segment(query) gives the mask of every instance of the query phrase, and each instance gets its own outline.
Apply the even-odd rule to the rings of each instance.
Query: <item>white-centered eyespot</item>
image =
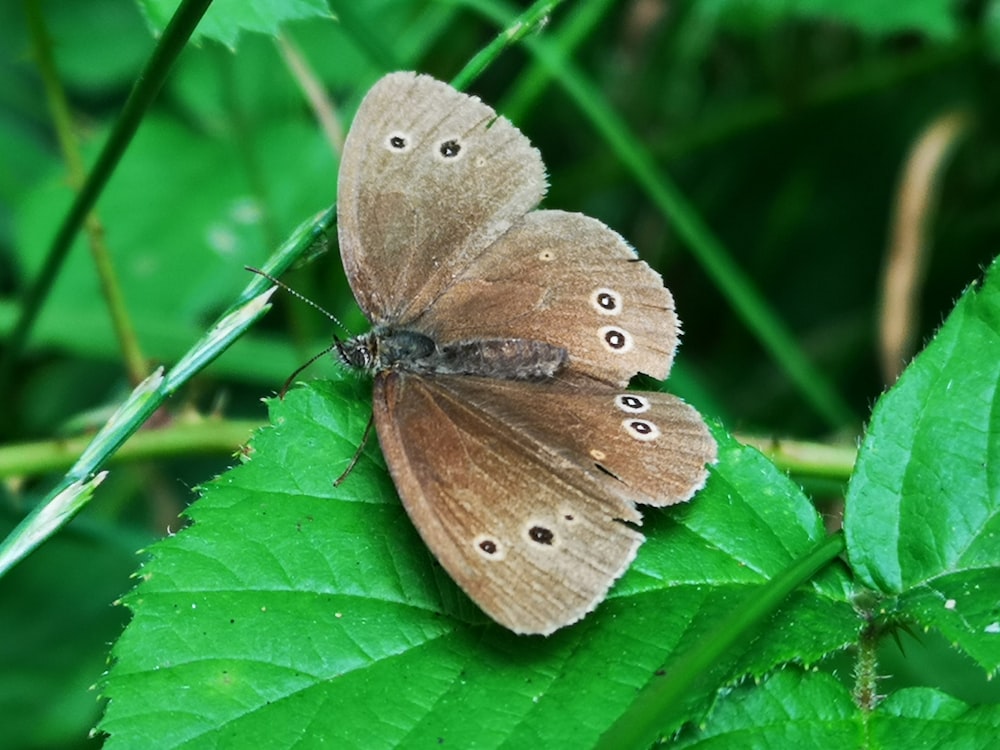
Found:
[[[410,135],[401,131],[393,131],[387,137],[385,143],[387,150],[398,153],[404,153],[412,149],[412,139]]]
[[[463,145],[458,138],[447,138],[439,143],[437,149],[436,153],[439,158],[445,161],[456,161],[464,156],[465,150]]]
[[[620,294],[614,290],[607,288],[598,288],[591,294],[590,301],[593,308],[601,315],[617,315],[621,314],[622,308],[622,298]]]
[[[630,436],[635,439],[644,442],[649,442],[657,439],[661,434],[658,426],[654,423],[648,420],[636,418],[628,418],[622,421],[622,425],[626,432]]]
[[[651,407],[649,399],[643,396],[631,393],[620,394],[615,397],[615,403],[618,409],[624,412],[632,414],[638,414],[648,411]]]
[[[502,560],[505,556],[505,550],[498,540],[493,536],[481,534],[473,540],[474,550],[481,556],[490,561],[497,561]]]
[[[594,460],[599,461],[605,460],[607,456],[605,452],[595,448],[590,450],[590,455]]]
[[[604,346],[608,351],[618,354],[625,353],[631,350],[634,345],[633,337],[624,329],[612,326],[605,326],[598,329],[598,334]]]

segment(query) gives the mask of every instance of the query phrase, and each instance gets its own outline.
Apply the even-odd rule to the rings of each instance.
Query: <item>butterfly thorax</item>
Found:
[[[427,375],[431,374],[468,375],[508,380],[541,380],[555,376],[568,363],[568,351],[564,348],[536,340],[517,338],[473,340],[438,345],[433,338],[420,332],[387,328],[377,328],[367,333],[336,344],[339,360],[348,367],[372,373],[391,370]]]

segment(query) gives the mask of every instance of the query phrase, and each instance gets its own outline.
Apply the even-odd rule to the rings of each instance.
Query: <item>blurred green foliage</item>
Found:
[[[930,226],[928,271],[921,289],[918,340],[925,341],[1000,248],[1000,140],[998,136],[1000,13],[996,0],[891,2],[819,0],[697,2],[577,0],[560,7],[538,37],[552,42],[600,97],[595,104],[625,124],[632,140],[656,158],[650,165],[670,177],[854,417],[832,429],[735,314],[728,299],[590,121],[527,45],[505,52],[470,89],[514,118],[543,154],[551,179],[546,205],[595,215],[625,236],[663,275],[676,298],[686,335],[670,387],[731,428],[817,439],[859,434],[885,384],[878,370],[876,327],[880,279],[901,172],[915,139],[939,116],[960,109],[976,122],[940,175],[940,197]],[[390,67],[419,69],[447,81],[499,31],[493,19],[512,15],[500,2],[369,2],[321,4],[219,1],[185,50],[96,208],[143,353],[155,363],[173,363],[247,283],[243,264],[260,264],[300,221],[330,205],[335,195],[337,155],[320,129],[275,37],[296,48],[325,89],[344,129],[366,88]],[[137,550],[178,526],[177,514],[192,498],[191,489],[232,464],[231,450],[195,456],[181,444],[154,462],[117,467],[83,517],[0,581],[0,619],[5,645],[0,702],[5,747],[82,747],[101,710],[96,695],[85,690],[99,678],[127,615],[110,603],[131,588]],[[98,425],[131,388],[85,239],[79,238],[47,301],[1,407],[0,449],[30,440],[54,440]],[[0,3],[0,348],[14,325],[22,299],[72,198],[25,20],[27,3]],[[87,164],[98,152],[175,2],[49,0],[39,5]],[[191,414],[267,418],[259,399],[276,391],[293,368],[328,343],[327,321],[280,297],[273,314],[203,373],[171,406],[165,422]],[[897,662],[891,639],[882,647],[898,682],[892,686],[938,685],[970,704],[998,700],[981,671],[932,636],[913,644],[904,639],[908,660]],[[286,277],[289,283],[359,331],[364,327],[334,251]],[[0,488],[0,535],[5,535],[58,478],[11,473]],[[319,362],[311,375],[330,375],[334,366]],[[968,675],[945,688],[944,673]],[[775,681],[776,694],[795,691]]]

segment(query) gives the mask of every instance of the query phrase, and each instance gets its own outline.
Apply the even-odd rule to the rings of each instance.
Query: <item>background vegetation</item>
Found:
[[[871,414],[899,364],[929,340],[965,289],[984,276],[1000,245],[1000,142],[997,121],[1000,8],[995,2],[912,2],[581,0],[554,4],[546,24],[498,54],[468,88],[514,120],[544,154],[552,185],[544,205],[595,215],[628,238],[674,292],[686,335],[669,387],[710,415],[724,451],[713,483],[688,509],[646,516],[649,543],[607,603],[582,624],[545,641],[513,638],[486,622],[434,566],[401,511],[374,445],[342,493],[329,485],[357,444],[368,413],[367,387],[322,361],[307,373],[319,382],[269,406],[276,425],[240,449],[269,417],[264,404],[296,366],[329,343],[329,323],[280,294],[269,314],[207,367],[196,361],[144,405],[184,384],[122,449],[83,514],[0,577],[0,717],[5,747],[87,747],[111,696],[102,728],[118,746],[225,746],[250,736],[279,747],[321,736],[361,746],[591,744],[621,720],[688,746],[739,736],[754,745],[913,746],[913,736],[986,748],[1000,725],[993,674],[1000,663],[1000,486],[996,387],[1000,347],[1000,277],[967,294],[937,341]],[[13,334],[85,172],[92,169],[176,2],[28,0],[0,5],[0,349],[4,378],[0,414],[0,536],[8,536],[59,483],[98,427],[112,444],[127,433],[110,415],[157,364],[173,365],[227,313],[264,288],[242,266],[263,264],[291,235],[292,254],[324,250],[308,229],[335,197],[339,140],[366,88],[388,69],[418,69],[449,81],[523,11],[499,2],[215,2],[180,56],[58,273],[23,349]],[[328,251],[283,278],[359,331],[363,329],[331,239]],[[731,432],[757,441],[810,492],[808,496],[761,456],[730,439]],[[175,536],[198,487],[218,475],[191,511],[196,524]],[[143,583],[123,606],[113,606],[142,564]],[[886,280],[912,280],[915,296],[886,294]],[[872,421],[852,478],[853,448]]]

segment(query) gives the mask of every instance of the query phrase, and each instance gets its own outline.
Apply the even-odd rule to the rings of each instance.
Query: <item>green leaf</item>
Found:
[[[115,663],[103,691],[111,699],[101,729],[110,734],[109,747],[160,746],[214,747],[236,737],[267,746],[287,746],[311,735],[341,746],[422,746],[444,740],[449,746],[589,746],[625,710],[635,693],[676,650],[693,648],[728,615],[741,627],[738,608],[748,595],[825,537],[821,523],[803,494],[752,449],[745,449],[716,429],[723,451],[708,486],[692,503],[669,512],[648,511],[644,530],[649,538],[629,572],[594,614],[548,638],[515,636],[488,620],[441,570],[408,521],[373,443],[341,486],[332,486],[359,442],[369,414],[368,384],[351,378],[299,387],[271,405],[273,427],[255,435],[247,462],[210,483],[190,510],[193,526],[153,546],[140,586],[126,598],[134,619],[114,648]],[[822,654],[852,640],[857,620],[835,615],[807,636],[788,627],[783,647],[756,647],[748,634],[743,656],[762,671],[792,652]],[[848,612],[843,579],[818,584],[782,610],[788,621],[817,610]],[[704,706],[716,686],[708,683],[694,692]]]
[[[317,17],[330,17],[329,9],[323,0],[216,0],[209,8],[193,37],[213,39],[234,48],[241,31],[258,32],[275,35],[279,32],[281,24],[292,20]],[[140,4],[151,26],[159,33],[165,27],[179,4],[179,0],[140,0]]]
[[[860,580],[885,595],[897,595],[896,615],[911,618],[924,627],[939,629],[991,673],[1000,667],[1000,607],[996,598],[1000,585],[1000,405],[997,391],[1000,371],[1000,262],[994,262],[981,288],[968,289],[932,342],[876,405],[846,497],[845,528],[850,559]]]
[[[774,674],[759,684],[745,683],[721,699],[702,726],[683,733],[671,748],[790,748],[794,747],[854,750],[864,747],[874,750],[912,750],[916,748],[991,748],[995,746],[1000,719],[1000,708],[993,706],[972,707],[939,691],[927,688],[911,688],[897,692],[872,712],[862,711],[853,703],[849,690],[832,676],[822,673],[805,673],[796,669],[786,669]]]
[[[702,726],[682,734],[672,748],[714,748],[747,747],[853,749],[865,746],[857,710],[847,689],[834,678],[824,673],[804,673],[796,669],[786,669],[772,675],[760,683],[745,683],[721,699]]]
[[[966,750],[995,748],[1000,724],[1000,705],[971,706],[933,688],[909,688],[896,692],[880,705],[871,723],[872,747],[898,748],[902,750],[911,750],[916,747],[959,748]]]

